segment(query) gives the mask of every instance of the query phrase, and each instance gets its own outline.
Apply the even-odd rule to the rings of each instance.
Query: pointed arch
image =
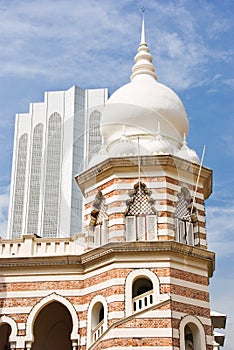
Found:
[[[70,313],[72,320],[72,325],[73,325],[71,334],[70,336],[71,340],[77,341],[78,343],[79,339],[78,328],[79,327],[78,316],[76,311],[74,307],[67,299],[62,296],[61,296],[56,293],[53,293],[41,299],[32,309],[28,317],[26,325],[26,334],[25,341],[28,342],[32,342],[34,341],[34,337],[33,330],[35,321],[40,311],[46,306],[51,303],[56,301],[60,303],[66,307]]]

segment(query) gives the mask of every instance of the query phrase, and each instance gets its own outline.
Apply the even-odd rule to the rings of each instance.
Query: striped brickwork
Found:
[[[158,240],[175,240],[175,207],[178,200],[178,195],[183,187],[188,189],[192,198],[195,196],[194,205],[197,217],[197,225],[195,235],[195,244],[206,250],[207,245],[206,236],[205,216],[204,201],[207,189],[204,183],[200,182],[195,195],[196,181],[196,176],[191,176],[191,172],[187,174],[179,170],[175,165],[165,170],[158,169],[153,164],[154,171],[142,171],[141,180],[151,192],[151,197],[154,201],[154,208],[156,209],[158,218],[157,223]],[[86,201],[84,208],[84,228],[87,236],[94,234],[90,228],[90,217],[96,195],[100,190],[105,200],[109,222],[109,231],[108,242],[122,241],[126,241],[125,213],[127,209],[127,202],[129,199],[129,195],[135,185],[139,180],[137,172],[130,172],[129,167],[123,167],[121,173],[113,167],[111,176],[104,177],[99,179],[95,174],[94,181],[90,186],[88,183],[83,184],[83,191]]]
[[[133,347],[153,349],[179,349],[179,325],[184,316],[191,314],[199,319],[204,328],[207,344],[207,350],[211,349],[212,339],[208,283],[212,272],[213,254],[194,247],[188,257],[188,246],[179,243],[161,242],[139,242],[137,243],[125,243],[125,247],[118,244],[106,246],[106,250],[99,248],[81,255],[78,263],[75,257],[67,264],[66,260],[60,261],[56,257],[52,259],[40,259],[35,262],[33,257],[24,261],[12,258],[3,269],[0,298],[1,314],[13,319],[17,325],[16,349],[20,349],[20,344],[25,344],[29,336],[27,327],[29,318],[33,324],[38,315],[31,316],[38,305],[45,306],[48,302],[49,296],[53,302],[59,295],[61,303],[65,301],[75,309],[78,324],[77,340],[81,350],[87,349],[87,341],[91,336],[88,327],[89,308],[94,298],[102,296],[107,302],[107,326],[103,335],[95,343],[90,342],[89,349],[111,349]],[[149,272],[158,282],[158,289],[153,304],[137,313],[131,312],[127,313],[129,298],[129,290],[126,286],[127,281],[131,274],[146,276]],[[21,273],[15,273],[20,266]],[[2,265],[6,265],[6,261],[1,261]],[[35,264],[37,269],[31,267]],[[60,269],[58,274],[58,264]]]

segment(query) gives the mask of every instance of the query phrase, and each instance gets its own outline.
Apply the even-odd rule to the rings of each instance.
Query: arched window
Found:
[[[151,191],[147,189],[145,184],[137,182],[134,186],[134,190],[128,195],[132,198],[127,202],[126,219],[125,218],[126,233],[126,241],[152,241],[157,240],[157,215],[156,211],[153,206],[154,200],[150,198]]]
[[[195,225],[193,224],[197,221],[196,216],[196,210],[192,203],[192,199],[190,194],[187,188],[183,187],[182,186],[181,191],[178,195],[178,200],[176,204],[175,213],[175,237],[176,241],[191,245],[194,245],[195,241],[194,237],[195,229],[194,231]]]
[[[97,302],[94,306],[92,310],[92,322],[91,320],[92,328],[92,342],[94,342],[103,334],[104,330],[104,307],[102,303],[101,302]]]
[[[131,272],[130,272],[126,279],[125,290],[125,304],[126,316],[132,315],[132,314],[148,308],[153,305],[155,305],[161,301],[167,296],[163,295],[160,295],[159,284],[159,279],[155,273],[148,269],[137,269]]]
[[[42,155],[43,133],[43,126],[40,122],[34,129],[33,134],[32,155],[30,175],[29,192],[28,218],[27,221],[27,234],[38,234],[38,216],[39,212],[40,192],[41,171],[42,165]]]
[[[25,132],[19,139],[17,159],[16,168],[15,185],[14,200],[13,207],[13,211],[12,238],[20,238],[22,234],[23,213],[24,203],[25,181],[27,158],[28,136]]]
[[[107,313],[108,307],[106,299],[101,295],[96,295],[93,299],[90,304],[88,309],[87,336],[87,348],[88,348],[99,339],[106,330],[107,328]]]
[[[108,243],[108,224],[109,224],[107,212],[107,207],[105,203],[105,200],[103,196],[101,191],[98,191],[97,195],[96,195],[93,207],[94,208],[91,213],[90,228],[90,234],[93,235],[94,245],[96,247],[98,247],[107,243]]]
[[[43,230],[43,237],[56,237],[58,233],[59,207],[60,187],[61,165],[61,153],[62,131],[62,120],[61,116],[57,113],[53,113],[49,119],[48,132],[46,162],[45,190],[44,205]]]
[[[153,285],[151,280],[147,278],[144,277],[140,277],[135,280],[132,286],[132,296],[133,312],[137,312],[146,308],[153,304]]]
[[[185,329],[184,335],[185,339],[185,350],[194,350],[194,347],[193,334],[188,324],[187,326],[186,324]]]
[[[183,318],[180,324],[179,330],[180,332],[180,349],[183,350],[198,350],[205,349],[206,347],[206,340],[204,328],[202,324],[199,319],[193,316],[189,315]]]

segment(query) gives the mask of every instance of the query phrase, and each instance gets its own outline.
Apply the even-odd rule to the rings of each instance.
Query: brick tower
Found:
[[[125,349],[129,348],[154,349],[213,349],[215,342],[211,317],[209,295],[209,280],[214,270],[214,253],[207,249],[204,201],[210,196],[212,189],[212,171],[202,166],[196,153],[188,147],[185,138],[188,131],[188,118],[182,102],[174,92],[158,82],[145,36],[144,19],[143,17],[141,40],[132,71],[131,82],[118,89],[110,98],[103,112],[101,124],[104,143],[99,155],[90,162],[88,169],[76,177],[86,201],[84,220],[86,233],[85,238],[88,249],[97,248],[96,253],[100,260],[105,260],[105,270],[109,269],[108,278],[110,284],[109,288],[96,289],[96,302],[90,312],[92,320],[98,304],[100,308],[99,322],[88,324],[87,335],[91,331],[90,345],[92,349]],[[119,282],[114,282],[113,275]],[[102,282],[101,274],[98,282]]]
[[[207,249],[204,201],[210,196],[212,189],[212,171],[201,165],[197,154],[187,146],[185,138],[188,132],[188,118],[182,102],[174,92],[162,84],[158,83],[149,49],[146,43],[143,18],[141,40],[132,70],[131,81],[112,94],[105,107],[101,119],[101,128],[103,143],[101,150],[88,164],[87,168],[75,177],[85,199],[84,218],[84,232],[71,238],[41,238],[34,235],[25,235],[18,239],[0,241],[1,290],[0,329],[0,349],[35,350],[100,350],[104,349],[125,350],[129,349],[156,350],[207,350],[218,349],[224,338],[214,334],[214,327],[221,328],[225,326],[226,316],[210,312],[209,282],[214,270],[214,253]]]

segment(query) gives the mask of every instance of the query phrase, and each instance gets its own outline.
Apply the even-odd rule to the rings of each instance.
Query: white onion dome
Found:
[[[184,136],[184,139],[183,144],[181,148],[175,155],[180,158],[187,160],[193,163],[200,164],[200,160],[198,156],[194,150],[189,148],[187,145],[185,138]]]
[[[137,55],[135,57],[135,63],[132,69],[131,82],[118,89],[109,99],[103,111],[101,122],[101,129],[104,140],[107,144],[119,139],[122,134],[123,123],[125,126],[127,136],[133,138],[140,137],[140,140],[148,135],[149,137],[153,133],[156,125],[160,122],[161,133],[163,137],[176,144],[178,149],[182,144],[184,134],[187,135],[189,126],[187,114],[180,98],[169,88],[158,82],[154,67],[152,63],[152,57],[150,53],[145,39],[144,18],[143,19],[141,40]],[[158,147],[158,141],[154,146]],[[151,151],[155,153],[156,149]]]
[[[155,139],[151,140],[148,141],[147,148],[151,155],[165,155],[169,154],[173,155],[175,151],[175,147],[172,144],[172,143],[167,140],[167,139],[160,136],[157,136]]]
[[[108,146],[108,151],[109,155],[114,157],[127,156],[134,156],[138,155],[138,144],[133,141],[126,138],[126,139],[120,138],[122,139],[117,140],[110,144],[109,148]]]

